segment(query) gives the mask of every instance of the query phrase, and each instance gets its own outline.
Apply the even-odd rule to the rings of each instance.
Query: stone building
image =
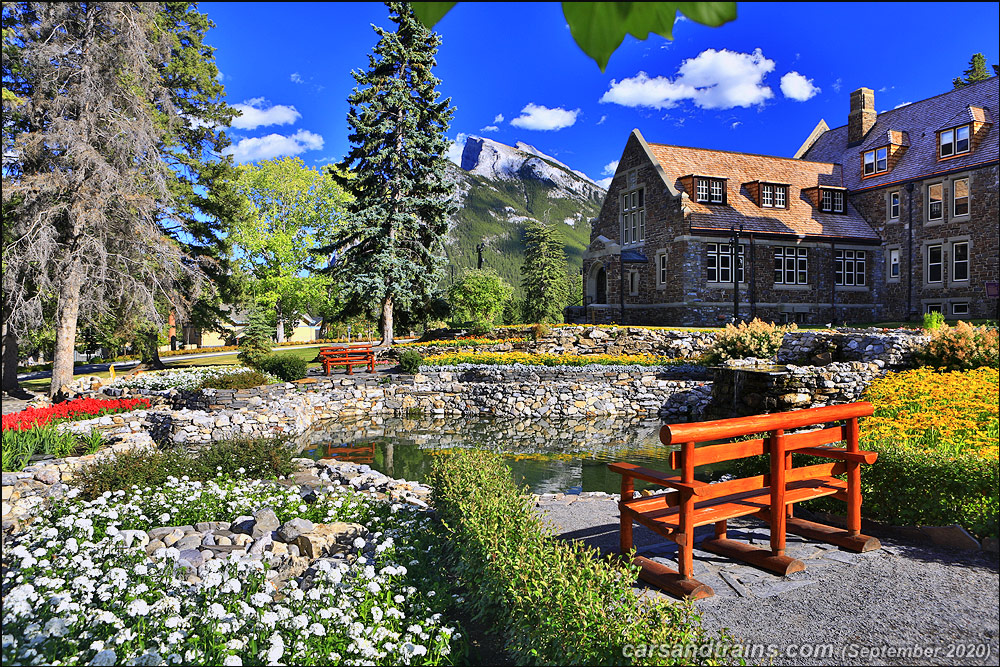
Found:
[[[635,129],[629,138],[599,215],[592,222],[591,242],[582,261],[588,321],[639,324],[710,325],[729,320],[737,307],[739,317],[810,323],[832,323],[913,319],[930,310],[941,310],[949,318],[996,318],[998,267],[998,137],[993,118],[997,111],[998,77],[880,114],[874,111],[874,91],[864,88],[852,93],[848,125],[831,130],[822,120],[793,159],[650,143]]]

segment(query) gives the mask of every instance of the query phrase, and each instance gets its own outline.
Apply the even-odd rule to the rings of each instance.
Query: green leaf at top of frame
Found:
[[[736,2],[562,2],[563,12],[575,41],[586,54],[595,60],[603,73],[611,55],[621,44],[628,33],[640,40],[646,40],[651,32],[672,40],[672,31],[677,11],[696,22],[715,27],[736,18]]]
[[[418,20],[428,29],[432,29],[457,3],[455,2],[412,2],[411,6]]]

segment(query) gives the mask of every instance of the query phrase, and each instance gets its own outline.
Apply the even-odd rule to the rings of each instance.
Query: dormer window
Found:
[[[971,125],[964,125],[958,127],[945,130],[939,132],[939,158],[946,158],[970,152],[970,143]]]
[[[844,198],[844,192],[840,190],[821,188],[821,193],[820,210],[824,212],[841,213],[845,213]]]
[[[760,184],[760,206],[763,208],[787,208],[787,186],[783,185],[767,183]]]
[[[888,171],[888,147],[882,147],[874,150],[868,151],[863,154],[863,176],[870,176]]]
[[[724,204],[726,200],[725,180],[712,178],[696,177],[696,201],[702,203],[711,203]]]

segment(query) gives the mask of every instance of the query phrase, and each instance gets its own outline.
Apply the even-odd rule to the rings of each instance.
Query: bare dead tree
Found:
[[[38,323],[45,299],[55,299],[56,340],[51,389],[54,398],[72,378],[76,328],[81,315],[104,313],[110,304],[140,313],[158,323],[157,297],[170,299],[176,280],[196,281],[198,266],[187,260],[179,244],[165,234],[161,225],[170,218],[173,201],[160,146],[173,125],[184,122],[163,86],[155,64],[169,59],[170,47],[166,32],[156,29],[157,3],[4,3],[4,25],[14,28],[19,54],[17,67],[9,67],[6,49],[4,55],[4,83],[24,102],[4,118],[4,241],[3,254],[4,326],[15,332]]]

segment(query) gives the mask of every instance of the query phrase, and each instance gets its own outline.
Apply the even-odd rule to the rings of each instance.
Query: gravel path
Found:
[[[740,645],[765,653],[747,662],[798,665],[866,664],[870,665],[939,664],[997,665],[1000,658],[1000,584],[996,554],[946,549],[881,537],[882,549],[859,555],[788,534],[788,555],[804,560],[806,571],[783,577],[695,548],[695,577],[714,588],[716,596],[695,603],[707,630],[727,629]],[[537,506],[564,538],[582,540],[606,553],[617,551],[619,515],[615,499],[583,496],[569,496],[556,500],[541,500]],[[634,537],[638,552],[675,568],[676,545],[635,524]],[[769,534],[766,524],[752,519],[731,520],[729,538],[766,545]],[[707,525],[697,539],[711,534],[712,527]]]

